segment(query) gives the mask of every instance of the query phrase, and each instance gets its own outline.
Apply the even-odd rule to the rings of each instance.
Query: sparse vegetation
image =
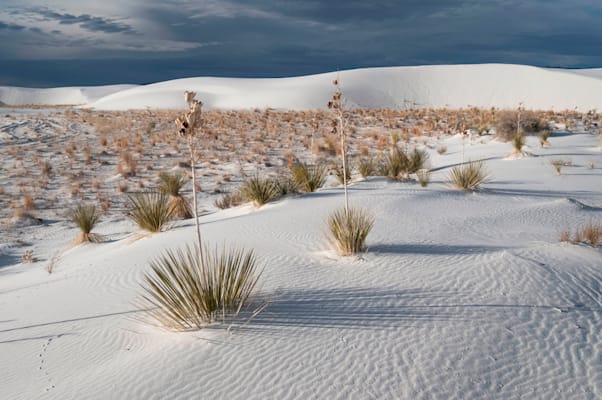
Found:
[[[101,237],[91,232],[100,219],[100,213],[95,205],[81,203],[68,212],[68,218],[73,223],[81,230],[81,234],[77,238],[77,243],[90,242],[100,242]]]
[[[371,176],[375,173],[376,169],[375,163],[373,159],[371,158],[362,158],[359,163],[358,166],[358,170],[361,176],[365,178],[366,177]]]
[[[485,165],[482,161],[472,161],[465,164],[452,168],[449,174],[449,179],[452,185],[457,188],[466,191],[473,191],[477,189],[488,180],[488,174],[486,170]]]
[[[224,195],[214,201],[215,206],[220,209],[225,209],[237,206],[242,203],[242,198],[239,191],[234,191],[236,192],[222,194]]]
[[[170,196],[170,206],[172,210],[172,215],[174,218],[187,219],[194,217],[188,200],[182,196],[180,192],[186,183],[186,178],[179,174],[160,173],[159,178],[160,182],[158,188],[161,192]]]
[[[252,251],[220,249],[213,250],[206,247],[200,252],[190,248],[177,251],[168,251],[162,256],[151,263],[151,271],[145,275],[143,286],[144,293],[143,298],[150,313],[165,327],[181,331],[200,329],[213,322],[236,316],[249,302],[261,274],[258,270],[255,256]]]
[[[581,227],[576,228],[572,233],[570,229],[561,230],[560,239],[561,242],[567,242],[575,244],[583,243],[584,244],[588,244],[595,248],[599,248],[602,243],[602,224],[596,224],[590,221],[590,222]]]
[[[326,168],[322,165],[309,165],[302,162],[296,162],[293,166],[291,170],[292,177],[295,184],[298,189],[305,192],[314,192],[323,186],[325,182],[327,173]]]
[[[274,178],[268,177],[263,178],[258,175],[245,179],[240,189],[241,196],[246,201],[252,201],[258,207],[259,207],[277,198],[279,193],[278,183]]]
[[[373,227],[375,218],[371,213],[364,209],[358,208],[351,208],[347,210],[342,208],[334,211],[328,218],[327,222],[331,235],[329,240],[338,253],[343,256],[353,255],[366,250],[365,240]]]
[[[422,168],[424,169],[419,169],[416,173],[419,182],[421,187],[427,187],[430,182],[431,178],[431,171],[428,169]]]
[[[563,167],[572,165],[572,161],[565,159],[552,159],[550,162],[551,165],[553,165],[556,171],[557,175],[561,175],[562,166]]]
[[[127,214],[141,229],[151,232],[159,232],[164,229],[172,218],[172,208],[169,203],[169,196],[160,192],[137,192],[128,195],[128,201],[129,199]]]

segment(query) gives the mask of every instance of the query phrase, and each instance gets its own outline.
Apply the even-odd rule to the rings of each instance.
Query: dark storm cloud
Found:
[[[25,26],[9,23],[5,23],[1,21],[0,22],[0,30],[7,30],[16,31],[20,31],[25,29]]]
[[[94,32],[117,33],[135,34],[134,28],[126,24],[115,22],[110,19],[100,17],[92,16],[88,14],[76,15],[65,13],[59,13],[49,10],[36,10],[34,11],[46,18],[46,20],[55,20],[64,25],[71,25],[76,24],[87,30]]]
[[[96,84],[116,82],[145,83],[189,76],[292,76],[359,67],[462,63],[518,63],[542,66],[577,67],[602,66],[602,23],[602,3],[591,0],[406,0],[347,1],[291,0],[285,2],[273,0],[163,0],[150,0],[139,4],[134,15],[138,23],[130,26],[114,15],[110,17],[45,9],[35,11],[39,17],[65,25],[78,25],[90,32],[119,33],[109,45],[93,36],[84,41],[56,32],[28,41],[50,46],[63,45],[77,50],[71,60],[37,60],[35,80],[59,84]],[[10,83],[18,71],[7,73],[9,63],[0,67],[0,82]],[[169,44],[156,49],[145,44],[168,40]],[[9,37],[8,29],[0,26],[0,40]],[[145,26],[153,26],[152,34],[143,30]],[[172,44],[176,45],[176,51],[167,50]],[[138,35],[132,26],[142,29]],[[14,31],[14,39],[18,42],[18,32]],[[127,42],[127,37],[140,39]]]

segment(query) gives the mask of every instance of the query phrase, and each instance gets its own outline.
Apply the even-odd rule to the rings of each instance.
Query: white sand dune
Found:
[[[350,106],[377,108],[393,107],[398,108],[457,108],[476,107],[517,108],[521,102],[527,109],[577,109],[583,111],[602,108],[602,83],[600,70],[563,70],[504,64],[479,64],[475,65],[452,65],[376,68],[361,69],[289,78],[266,79],[218,78],[206,77],[181,79],[141,86],[115,86],[88,88],[26,89],[0,87],[0,101],[9,104],[80,104],[102,110],[115,110],[157,108],[184,108],[182,97],[183,90],[196,90],[209,108],[225,109],[271,108],[284,109],[324,109],[333,89],[331,82],[338,74],[341,78],[342,88]]]
[[[536,138],[527,138],[535,157],[504,161],[511,146],[497,142],[466,144],[466,159],[485,159],[493,177],[482,192],[467,194],[450,189],[445,180],[450,167],[461,161],[462,141],[456,137],[444,139],[449,151],[441,156],[432,150],[433,184],[423,189],[416,184],[370,179],[351,186],[351,204],[368,207],[376,214],[376,224],[368,240],[369,252],[360,258],[339,259],[326,249],[324,216],[343,203],[342,189],[334,188],[283,200],[256,210],[247,205],[202,217],[202,234],[211,243],[253,248],[265,267],[261,287],[271,304],[245,327],[240,320],[230,326],[216,326],[194,333],[170,333],[146,323],[137,305],[143,273],[149,270],[148,262],[168,249],[192,242],[194,229],[190,220],[167,232],[139,238],[132,223],[120,218],[104,221],[97,231],[111,239],[105,243],[68,247],[78,231],[61,221],[33,230],[24,240],[35,241],[40,262],[20,265],[8,248],[2,248],[4,265],[0,270],[0,367],[2,372],[1,399],[191,399],[523,399],[602,399],[602,254],[599,249],[557,242],[560,229],[599,220],[602,213],[602,157],[594,134],[552,135],[550,148],[539,149]],[[558,177],[548,162],[556,157],[570,157],[574,163]],[[50,276],[44,269],[48,258],[59,248],[68,248]],[[585,166],[594,160],[596,169]]]
[[[182,108],[181,93],[185,90],[196,90],[210,108],[232,109],[269,107],[281,109],[323,109],[332,91],[332,80],[339,75],[348,105],[352,107],[383,108],[389,107],[402,108],[454,108],[477,107],[516,108],[521,102],[526,108],[563,110],[577,108],[583,111],[602,108],[602,98],[598,95],[602,90],[602,81],[591,77],[563,71],[516,65],[496,64],[477,65],[452,65],[361,69],[292,78],[266,79],[196,78],[182,79],[143,86],[112,94],[89,105],[95,108],[109,110],[135,108]]]
[[[93,102],[112,93],[129,89],[136,85],[110,85],[108,86],[86,87],[68,87],[41,89],[0,86],[0,104],[11,105],[79,105],[88,104]]]

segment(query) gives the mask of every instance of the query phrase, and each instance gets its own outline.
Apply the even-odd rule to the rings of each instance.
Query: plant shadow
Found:
[[[377,244],[369,246],[369,251],[372,253],[389,254],[413,254],[436,255],[463,255],[484,253],[508,250],[509,247],[481,245],[446,245],[424,244]]]

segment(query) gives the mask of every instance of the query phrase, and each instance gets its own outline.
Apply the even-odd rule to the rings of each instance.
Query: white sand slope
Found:
[[[339,72],[342,88],[350,106],[377,108],[393,107],[398,108],[457,108],[476,107],[517,108],[520,103],[529,109],[582,110],[602,109],[602,83],[600,70],[563,70],[504,64],[478,64],[356,69]],[[181,96],[184,90],[196,90],[209,108],[234,109],[261,108],[269,107],[281,109],[324,109],[333,89],[331,82],[338,74],[332,73],[289,78],[267,79],[217,78],[207,77],[181,79],[141,86],[130,85],[84,88],[32,89],[0,87],[0,101],[6,104],[79,104],[99,109],[114,110],[157,108],[181,108],[185,106]]]
[[[415,184],[373,179],[357,183],[350,190],[352,204],[371,208],[377,220],[368,242],[371,251],[360,258],[342,259],[325,250],[324,216],[344,202],[340,187],[281,201],[256,210],[246,205],[202,217],[202,233],[212,243],[227,243],[254,249],[265,267],[261,288],[270,301],[268,308],[247,325],[217,326],[193,333],[170,333],[144,323],[144,315],[136,306],[143,274],[149,270],[148,262],[164,250],[192,242],[194,229],[190,220],[167,232],[137,239],[133,224],[118,217],[103,222],[97,231],[111,239],[105,243],[80,246],[66,250],[52,275],[45,273],[46,261],[23,265],[5,248],[0,276],[0,399],[191,399],[593,399],[602,399],[602,251],[585,246],[558,243],[559,230],[602,218],[602,157],[594,134],[551,136],[551,147],[539,150],[536,138],[527,138],[534,157],[504,161],[510,145],[496,142],[466,145],[466,159],[486,159],[493,178],[483,191],[471,195],[449,189],[445,177],[450,167],[461,161],[461,139],[446,138],[447,154],[430,153],[434,169],[433,184],[424,189]],[[62,221],[34,229],[22,239],[36,242],[36,254],[45,260],[77,235],[77,231]],[[570,157],[574,164],[557,177],[549,163],[555,157]],[[586,167],[593,160],[597,168]]]
[[[0,86],[0,104],[11,105],[79,105],[88,104],[93,102],[112,93],[130,89],[136,85],[110,85],[108,86],[86,87],[69,87],[42,89],[38,89],[15,87],[6,87]]]
[[[426,107],[447,108],[479,107],[516,108],[521,102],[526,108],[563,110],[577,108],[581,110],[602,109],[602,81],[591,77],[563,71],[516,65],[494,64],[479,65],[454,65],[360,69],[338,72],[348,105],[373,108],[383,108],[387,107],[406,108]],[[230,109],[271,107],[281,109],[315,109],[324,108],[333,89],[331,83],[338,73],[328,73],[318,75],[290,78],[266,79],[188,78],[148,85],[112,94],[89,105],[99,109],[158,108],[182,108],[182,91],[194,89],[210,108]]]

